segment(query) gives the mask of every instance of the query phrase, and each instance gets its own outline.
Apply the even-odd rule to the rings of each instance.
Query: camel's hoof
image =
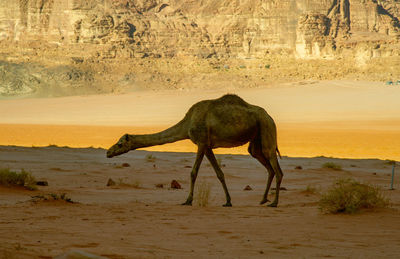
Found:
[[[266,206],[271,207],[277,207],[278,204],[274,202],[275,203],[272,203]]]
[[[269,201],[267,198],[266,200],[262,200],[260,203],[260,205],[262,205],[266,203],[266,202],[270,202]]]
[[[192,206],[192,202],[189,202],[187,201],[183,203],[180,205]]]
[[[230,202],[225,204],[224,203],[223,207],[232,207],[232,204]]]

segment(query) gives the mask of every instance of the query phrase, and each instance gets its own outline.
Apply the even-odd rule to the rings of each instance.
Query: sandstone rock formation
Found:
[[[28,62],[40,66],[74,66],[66,73],[91,74],[88,78],[72,79],[64,86],[68,88],[83,83],[90,86],[92,92],[103,89],[103,85],[118,84],[127,79],[158,82],[175,86],[191,83],[194,79],[184,82],[173,74],[161,75],[159,70],[152,71],[152,78],[140,79],[139,71],[146,72],[142,61],[137,61],[144,59],[152,63],[172,59],[204,60],[214,68],[221,68],[226,64],[235,65],[238,60],[272,60],[284,58],[311,59],[330,59],[353,58],[357,65],[366,65],[371,58],[399,57],[400,33],[400,2],[396,0],[255,0],[223,0],[219,1],[161,0],[28,0],[12,1],[0,0],[0,59],[11,64],[0,65],[0,73],[7,73],[0,83],[0,94],[32,93],[36,91],[35,83],[22,83],[38,81],[47,85],[54,75],[42,75],[42,79],[29,72],[17,82],[6,78],[13,77],[15,63]],[[101,84],[95,84],[103,72],[110,71],[108,65],[112,63],[120,64],[122,59],[133,61],[135,69],[126,72],[123,76]],[[172,61],[175,70],[179,70],[179,64]],[[105,91],[115,90],[114,86]]]

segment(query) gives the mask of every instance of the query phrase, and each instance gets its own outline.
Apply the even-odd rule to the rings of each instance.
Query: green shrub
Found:
[[[322,167],[322,168],[326,168],[336,170],[342,170],[342,169],[341,165],[336,164],[333,162],[327,162],[323,164]]]
[[[389,206],[389,200],[383,194],[379,188],[368,184],[363,184],[351,179],[340,179],[321,197],[319,204],[321,211],[331,213],[345,213],[350,214],[355,213],[363,209],[383,208]]]
[[[37,189],[36,185],[36,181],[34,177],[32,176],[30,172],[26,172],[23,168],[20,173],[15,172],[11,171],[8,169],[0,169],[0,185],[7,186],[21,186],[29,190],[35,190]]]
[[[208,205],[210,194],[211,189],[211,185],[209,183],[205,182],[202,182],[197,185],[196,199],[198,206],[202,207],[206,207]]]

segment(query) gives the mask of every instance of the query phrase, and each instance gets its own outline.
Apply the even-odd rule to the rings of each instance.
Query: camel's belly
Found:
[[[219,132],[215,132],[211,131],[209,134],[208,138],[209,142],[209,146],[213,148],[224,147],[234,147],[243,145],[254,139],[257,130],[254,130],[250,129],[237,132],[237,130],[235,130],[235,132],[230,131],[229,128]]]
[[[255,138],[259,131],[258,127],[257,114],[245,107],[227,106],[222,106],[220,107],[213,107],[212,111],[206,114],[205,117],[199,118],[198,116],[193,124],[189,132],[189,135],[193,142],[197,144],[204,144],[212,148],[223,147],[236,147],[245,144]]]

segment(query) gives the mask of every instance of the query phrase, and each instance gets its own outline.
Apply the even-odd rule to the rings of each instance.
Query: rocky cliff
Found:
[[[148,81],[159,82],[161,86],[189,87],[200,77],[220,70],[229,73],[234,66],[247,71],[247,81],[263,73],[254,70],[263,67],[273,71],[264,72],[268,76],[283,78],[307,78],[310,73],[296,69],[289,73],[282,72],[284,64],[292,64],[294,68],[303,61],[310,65],[329,60],[340,67],[338,60],[350,59],[356,68],[349,68],[350,73],[359,74],[358,69],[367,69],[368,65],[378,63],[384,73],[384,62],[394,66],[400,57],[400,0],[249,0],[116,0],[0,0],[0,27],[1,57],[3,61],[0,65],[0,94],[36,91],[35,81],[45,84],[50,88],[49,81],[64,79],[65,88],[79,88],[83,85],[91,85],[91,89],[109,91],[122,84],[140,83],[145,87],[149,86]],[[12,78],[18,74],[18,69],[33,70],[15,83]],[[390,72],[375,79],[397,76],[396,71],[389,68]],[[313,74],[310,78],[327,78],[322,70],[318,75]],[[176,72],[190,75],[191,79],[179,77]],[[115,71],[110,80],[103,74]],[[33,68],[20,68],[29,64],[34,64]],[[340,73],[335,76],[342,77],[349,73]],[[131,67],[121,69],[123,63]],[[106,88],[110,83],[115,86]],[[280,67],[280,71],[272,70]]]

